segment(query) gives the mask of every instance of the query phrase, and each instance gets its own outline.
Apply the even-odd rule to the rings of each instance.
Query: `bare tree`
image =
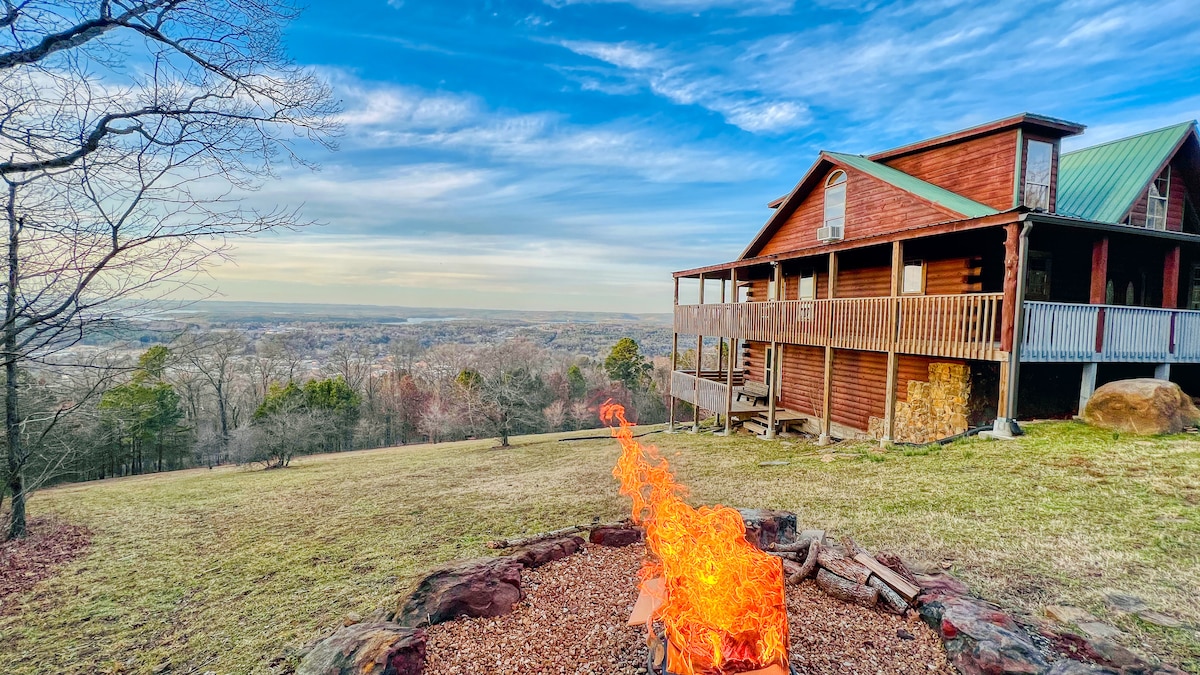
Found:
[[[541,378],[545,355],[542,349],[525,340],[512,340],[480,350],[474,367],[461,373],[457,381],[464,390],[471,419],[485,430],[499,438],[501,447],[509,447],[509,437],[514,433],[540,431],[545,422],[542,410],[547,404],[547,390]]]
[[[5,272],[2,277],[4,318],[0,333],[5,378],[6,480],[13,502],[8,537],[24,536],[27,491],[20,408],[20,370],[31,363],[47,363],[97,325],[139,311],[180,285],[190,284],[207,262],[224,254],[228,238],[300,224],[292,211],[259,212],[243,208],[232,192],[255,187],[273,172],[280,159],[302,164],[301,146],[329,145],[336,110],[326,84],[288,61],[281,46],[282,27],[298,13],[288,0],[4,0],[0,8],[0,178],[4,183]]]
[[[244,354],[246,347],[246,337],[238,331],[200,333],[190,333],[181,339],[178,350],[182,358],[209,387],[216,405],[216,420],[215,439],[218,463],[226,457],[231,432],[235,425],[231,423],[232,410],[235,391],[235,380],[238,357]]]

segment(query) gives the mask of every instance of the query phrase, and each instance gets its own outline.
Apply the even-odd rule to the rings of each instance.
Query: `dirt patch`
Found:
[[[489,619],[467,619],[435,625],[428,629],[426,675],[466,675],[483,672],[497,675],[539,673],[610,674],[645,673],[646,655],[644,628],[624,625],[637,595],[638,572],[646,549],[640,544],[619,548],[589,546],[581,553],[521,574],[525,596],[512,614]],[[914,615],[906,619],[839,602],[824,595],[810,580],[787,589],[792,663],[800,675],[828,675],[861,672],[876,675],[953,674],[940,639]]]
[[[8,598],[31,588],[39,582],[54,575],[58,568],[80,556],[90,544],[91,534],[87,528],[62,522],[48,518],[36,518],[29,522],[29,535],[24,538],[0,543],[0,613],[11,612],[15,603],[7,602]]]

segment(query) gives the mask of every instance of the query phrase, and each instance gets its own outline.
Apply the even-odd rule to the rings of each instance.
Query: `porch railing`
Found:
[[[990,360],[1001,357],[998,341],[1001,294],[951,295],[772,301],[677,306],[675,312],[675,331],[679,333],[762,341],[874,351],[888,351],[893,348],[905,353]]]
[[[1200,311],[1101,305],[1041,302],[1026,302],[1021,360],[1031,362],[1200,362]]]
[[[693,372],[676,370],[672,372],[671,385],[671,395],[706,410],[717,412],[725,410],[726,395],[727,387],[725,382],[704,378],[697,378]]]

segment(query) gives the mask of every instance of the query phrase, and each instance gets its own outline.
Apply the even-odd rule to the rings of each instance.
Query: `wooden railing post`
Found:
[[[693,416],[693,432],[698,432],[700,423],[699,388],[699,381],[702,368],[703,335],[698,333],[695,354],[695,367],[696,379],[694,383]],[[700,273],[699,278],[699,282],[698,305],[704,306],[705,284],[704,274]]]
[[[738,339],[731,329],[726,377],[725,416],[725,434],[728,435],[732,433],[731,415],[732,411],[734,394],[733,389],[733,370],[736,359],[735,350],[738,343]],[[730,286],[733,308],[737,307],[738,296],[737,283],[737,269],[733,267],[730,271]],[[731,321],[731,327],[735,322]]]
[[[891,295],[889,302],[889,309],[887,341],[887,362],[884,429],[880,445],[890,444],[895,437],[895,412],[897,391],[898,361],[896,346],[899,311],[899,294],[903,269],[903,241],[895,241],[892,248]]]
[[[674,374],[678,365],[678,337],[677,326],[673,326],[672,339],[671,359],[670,363],[671,377],[669,381],[669,414],[668,433],[675,433],[675,409],[676,393],[674,389]],[[673,306],[674,316],[677,317],[679,310],[679,277],[674,277],[674,291]],[[672,322],[678,322],[676,317]]]

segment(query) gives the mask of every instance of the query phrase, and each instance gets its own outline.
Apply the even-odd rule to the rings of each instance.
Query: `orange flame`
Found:
[[[662,576],[666,592],[659,612],[672,647],[667,668],[678,675],[730,675],[775,665],[787,670],[787,620],[781,560],[765,554],[745,539],[745,524],[738,510],[722,506],[693,508],[683,501],[684,487],[676,483],[667,463],[653,446],[643,446],[634,439],[623,407],[610,401],[601,406],[600,416],[623,448],[613,475],[621,482],[621,493],[633,499],[633,521],[645,528],[647,546],[656,558],[642,570],[643,587],[646,579]]]

